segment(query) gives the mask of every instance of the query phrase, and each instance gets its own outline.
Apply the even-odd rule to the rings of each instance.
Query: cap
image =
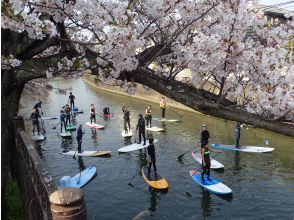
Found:
[[[207,127],[207,125],[205,124],[203,124],[202,127]]]

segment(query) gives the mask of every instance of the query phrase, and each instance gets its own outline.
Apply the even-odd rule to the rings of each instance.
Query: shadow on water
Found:
[[[239,171],[243,169],[242,168],[240,165],[241,155],[240,157],[240,152],[236,151],[235,153],[234,162],[234,169],[235,171]]]

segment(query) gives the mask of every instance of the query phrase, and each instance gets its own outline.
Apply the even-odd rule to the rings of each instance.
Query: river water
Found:
[[[56,182],[64,175],[72,176],[78,173],[80,166],[97,166],[97,176],[83,188],[85,195],[89,219],[294,219],[294,139],[262,130],[249,127],[248,129],[242,128],[241,145],[249,145],[274,147],[275,151],[266,154],[242,153],[227,151],[218,155],[215,159],[224,164],[226,169],[219,171],[211,170],[211,175],[218,178],[233,190],[232,196],[221,196],[205,191],[193,181],[189,174],[190,169],[199,169],[200,164],[193,160],[190,153],[185,154],[179,162],[177,157],[195,146],[199,151],[199,136],[202,124],[206,122],[214,143],[234,144],[234,123],[200,114],[174,109],[167,109],[167,118],[176,118],[181,119],[183,123],[173,123],[153,121],[153,126],[165,128],[165,133],[153,133],[153,137],[160,140],[156,145],[157,157],[157,166],[159,173],[167,179],[169,184],[168,192],[160,192],[150,189],[144,181],[141,175],[136,176],[128,186],[129,180],[147,164],[145,151],[119,154],[117,150],[125,145],[125,140],[120,136],[123,129],[123,122],[121,108],[122,103],[126,103],[131,113],[131,126],[134,131],[138,113],[143,113],[147,104],[151,104],[153,108],[153,117],[159,116],[159,108],[157,104],[147,102],[132,98],[101,91],[86,84],[80,79],[77,80],[56,80],[52,82],[54,87],[65,88],[72,87],[72,91],[76,98],[76,105],[85,112],[77,116],[77,124],[83,124],[89,120],[89,106],[93,102],[100,111],[107,105],[114,114],[114,117],[107,120],[97,116],[97,123],[105,125],[106,129],[94,132],[84,126],[83,150],[112,150],[111,158],[99,158],[84,157],[76,160],[71,157],[59,154],[62,150],[61,146],[62,140],[58,134],[58,129],[51,129],[59,121],[55,120],[45,121],[46,141],[35,146],[39,153],[48,166],[51,174]],[[46,97],[42,97],[44,116],[58,116],[59,109],[66,104],[68,96],[51,92]],[[27,93],[22,94],[20,114],[29,116],[30,110],[36,101]],[[67,141],[70,149],[76,150],[77,144],[74,133],[73,139]],[[31,135],[31,125],[27,121],[26,126],[28,134]],[[263,140],[268,140],[269,144],[265,145]],[[211,153],[212,158],[215,153]]]

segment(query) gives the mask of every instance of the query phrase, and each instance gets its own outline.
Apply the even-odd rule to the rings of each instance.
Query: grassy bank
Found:
[[[4,199],[1,201],[5,203],[4,204],[5,210],[1,210],[3,211],[1,212],[5,214],[1,216],[4,216],[5,220],[20,220],[24,219],[23,216],[22,201],[20,191],[18,185],[16,181],[12,179],[8,179],[6,183],[6,188],[4,194]]]

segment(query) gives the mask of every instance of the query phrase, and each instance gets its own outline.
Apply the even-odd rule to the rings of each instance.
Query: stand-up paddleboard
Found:
[[[83,110],[79,110],[77,111],[73,111],[71,112],[76,114],[79,113],[84,113],[84,111]]]
[[[76,130],[77,126],[76,128],[76,125],[69,125],[66,127],[66,131],[72,131]]]
[[[121,134],[122,134],[122,137],[131,137],[133,135],[132,130],[131,130],[126,133],[124,129]]]
[[[67,131],[66,132],[62,132],[62,134],[60,131],[59,135],[62,137],[71,137],[72,135],[72,133]]]
[[[111,153],[111,151],[106,151],[102,150],[100,151],[84,151],[81,153],[79,153],[76,151],[61,152],[60,154],[72,156],[74,155],[77,156],[92,157],[104,156]]]
[[[142,169],[142,175],[146,183],[151,187],[156,189],[163,190],[168,188],[168,182],[161,176],[157,173],[156,177],[154,172],[152,172],[151,171],[150,176],[148,179],[148,169],[149,168],[145,167],[143,168]]]
[[[180,120],[178,119],[172,119],[158,118],[151,118],[154,120],[165,122],[180,122]]]
[[[155,127],[146,127],[146,130],[156,132],[160,132],[165,130],[163,128]]]
[[[103,129],[104,127],[105,126],[94,123],[91,124],[91,122],[87,122],[86,121],[85,126],[92,128],[99,129]]]
[[[124,153],[133,151],[142,149],[147,148],[148,144],[149,146],[148,141],[148,140],[146,140],[146,144],[144,147],[143,144],[144,144],[142,140],[141,144],[137,144],[137,143],[129,145],[125,147],[123,147],[117,150],[120,151],[118,152]],[[154,139],[154,143],[156,143],[159,141],[156,139]]]
[[[210,180],[207,179],[207,175],[205,173],[204,178],[204,182],[201,177],[201,172],[199,172],[196,170],[190,170],[190,174],[193,180],[201,186],[211,192],[218,194],[231,194],[232,192],[232,190],[224,184],[219,181],[218,179],[211,177],[210,176]]]
[[[220,169],[224,168],[224,165],[214,159],[211,159],[211,169]],[[195,160],[201,164],[202,164],[202,162],[201,153],[192,152],[192,156]]]
[[[34,141],[41,141],[45,139],[45,137],[41,134],[39,135],[33,135],[31,139]]]
[[[59,118],[56,117],[44,117],[40,118],[40,120],[54,120]],[[31,118],[27,118],[26,120],[31,120]]]
[[[59,181],[59,185],[58,187],[59,189],[71,187],[76,188],[80,188],[87,184],[94,176],[96,173],[96,167],[89,167],[77,174],[73,177],[67,176],[63,176]]]
[[[210,146],[217,149],[226,150],[239,151],[243,152],[258,153],[264,153],[273,151],[275,148],[262,147],[252,146],[241,146],[240,148],[236,148],[235,145],[216,144],[215,144],[213,144]]]

